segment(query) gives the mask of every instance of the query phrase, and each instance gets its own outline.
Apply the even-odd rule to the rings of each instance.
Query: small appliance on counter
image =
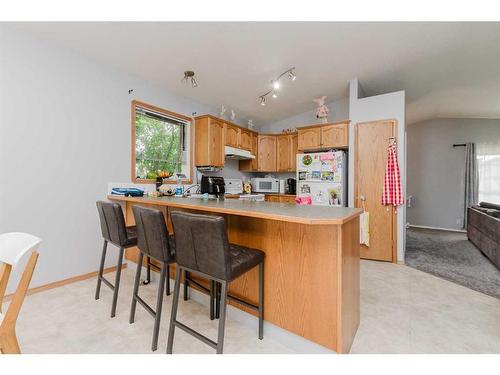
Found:
[[[262,193],[279,193],[279,179],[271,178],[252,178],[251,181],[253,192]]]
[[[286,194],[296,195],[296,179],[292,178],[288,178],[286,181],[286,190],[285,188]]]
[[[215,176],[209,176],[203,175],[201,179],[200,190],[201,188],[201,194],[206,194],[219,196],[225,194],[225,182],[223,177]]]
[[[265,194],[257,194],[247,193],[248,189],[244,191],[244,185],[241,179],[225,179],[225,186],[226,190],[225,194],[225,198],[232,198],[241,200],[264,201],[265,199]]]
[[[285,194],[286,192],[286,185],[287,187],[286,182],[288,180],[280,179],[279,182],[279,193],[281,194]]]

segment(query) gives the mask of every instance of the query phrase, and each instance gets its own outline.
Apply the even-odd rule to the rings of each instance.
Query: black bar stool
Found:
[[[100,265],[99,269],[95,299],[98,300],[100,296],[101,281],[114,291],[111,313],[111,317],[115,316],[123,259],[124,249],[129,247],[136,246],[137,242],[136,226],[126,227],[122,210],[120,204],[101,201],[96,202],[99,215],[102,235],[104,241]],[[107,247],[108,241],[119,248],[118,260],[114,285],[107,280],[103,276]]]
[[[134,321],[137,301],[147,312],[155,318],[155,320],[152,343],[152,349],[154,352],[157,348],[158,338],[162,309],[164,287],[167,285],[167,295],[170,295],[169,279],[170,281],[169,264],[175,263],[174,236],[169,236],[164,217],[161,211],[155,209],[133,206],[132,208],[137,228],[138,247],[140,251],[137,264],[137,269],[135,278],[132,302],[129,322],[132,324]],[[151,308],[138,294],[141,273],[144,255],[161,263],[161,270],[157,296],[156,311]]]
[[[259,339],[263,339],[263,272],[264,252],[257,250],[231,244],[228,241],[225,223],[223,217],[201,215],[175,211],[171,215],[175,235],[177,268],[167,348],[167,354],[172,353],[175,328],[177,327],[192,335],[216,350],[217,354],[222,354],[223,348],[227,298],[230,298],[246,306],[258,311],[259,319]],[[176,319],[179,299],[181,275],[182,270],[200,275],[210,280],[211,302],[211,311],[213,311],[213,305],[216,283],[220,283],[220,316],[217,343],[180,322]],[[240,299],[228,295],[228,283],[246,272],[259,265],[259,305],[254,305]]]

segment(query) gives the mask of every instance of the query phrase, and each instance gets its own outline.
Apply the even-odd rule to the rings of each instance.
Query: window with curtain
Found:
[[[479,184],[478,198],[480,202],[487,202],[500,204],[500,143],[477,143],[476,148],[477,161]]]

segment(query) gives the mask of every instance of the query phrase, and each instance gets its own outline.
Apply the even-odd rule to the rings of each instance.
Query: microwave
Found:
[[[252,190],[253,192],[262,193],[279,193],[279,179],[269,178],[252,178],[251,180]]]

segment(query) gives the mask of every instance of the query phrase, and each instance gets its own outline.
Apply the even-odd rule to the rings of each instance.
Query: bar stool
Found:
[[[136,226],[126,227],[122,210],[120,204],[102,201],[97,201],[96,203],[99,215],[102,235],[104,240],[102,253],[98,276],[95,298],[97,301],[100,296],[101,281],[113,291],[113,297],[111,313],[111,318],[115,317],[123,259],[124,249],[138,245],[137,244]],[[104,278],[103,273],[105,262],[108,242],[120,248],[119,252],[114,285]]]
[[[231,298],[239,303],[258,311],[259,319],[259,339],[263,338],[263,269],[264,255],[262,251],[232,244],[228,241],[225,222],[223,217],[201,215],[175,211],[171,213],[176,245],[176,254],[177,266],[171,317],[170,322],[167,349],[167,353],[172,354],[175,327],[179,328],[195,337],[215,349],[218,354],[222,354],[223,350],[227,299]],[[211,286],[211,308],[213,308],[214,292],[214,284],[219,283],[221,287],[220,317],[219,321],[217,343],[180,322],[176,319],[179,299],[181,275],[182,270],[200,275],[210,280]],[[252,269],[259,265],[259,305],[254,305],[240,299],[228,295],[228,283]]]
[[[164,217],[161,211],[154,209],[137,206],[133,206],[132,208],[136,223],[137,231],[138,247],[140,251],[137,265],[129,323],[134,323],[136,307],[137,302],[144,307],[147,312],[155,318],[155,320],[152,343],[152,351],[157,350],[158,339],[162,308],[164,287],[167,283],[167,295],[169,295],[169,279],[170,281],[169,264],[175,263],[174,235],[169,236]],[[144,256],[147,256],[161,263],[161,270],[157,296],[156,311],[151,308],[138,294],[141,273]]]

